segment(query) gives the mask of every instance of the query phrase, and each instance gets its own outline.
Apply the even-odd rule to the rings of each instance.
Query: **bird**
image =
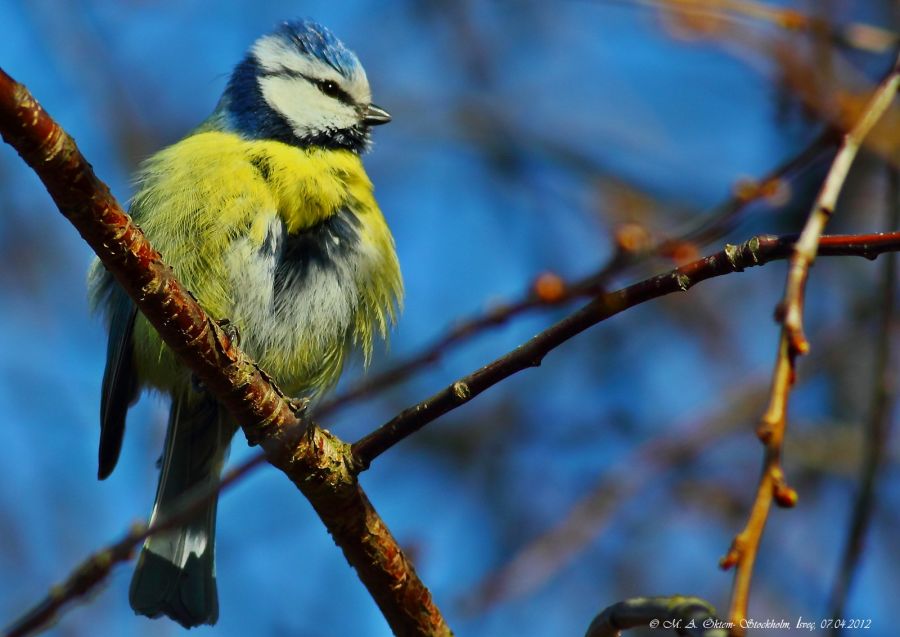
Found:
[[[372,128],[391,121],[390,113],[373,103],[368,78],[357,56],[326,28],[309,19],[286,21],[256,40],[234,69],[212,114],[184,138],[147,159],[138,170],[129,214],[209,316],[228,324],[244,349],[287,395],[314,402],[335,385],[347,360],[355,354],[368,366],[375,342],[386,339],[402,307],[403,285],[393,238],[376,200],[360,156],[370,147]],[[106,479],[116,466],[122,446],[127,412],[144,390],[156,391],[172,397],[155,501],[149,523],[171,514],[185,492],[217,484],[237,423],[178,359],[99,260],[93,261],[88,272],[89,300],[108,325],[108,345],[101,391],[98,479]],[[187,628],[216,622],[219,615],[214,558],[215,498],[181,527],[149,536],[142,548],[128,592],[134,612],[153,618],[165,615]]]

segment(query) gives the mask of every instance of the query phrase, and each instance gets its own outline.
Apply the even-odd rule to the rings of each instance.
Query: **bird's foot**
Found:
[[[238,327],[227,318],[223,318],[215,322],[235,345],[239,346],[241,339]]]
[[[226,318],[215,321],[218,326],[225,334],[231,343],[237,346],[240,344],[240,333],[236,325]],[[198,393],[205,393],[205,387],[202,381],[191,371],[191,388]]]
[[[305,416],[311,401],[308,397],[301,397],[297,398],[288,398],[288,404],[295,415],[299,418]]]

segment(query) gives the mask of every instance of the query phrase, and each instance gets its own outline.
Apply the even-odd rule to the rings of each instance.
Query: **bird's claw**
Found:
[[[301,397],[297,398],[288,398],[288,404],[292,411],[298,418],[303,417],[306,413],[311,401],[306,397]]]
[[[216,321],[217,324],[233,343],[238,346],[240,345],[240,332],[237,326],[227,318],[223,318]]]

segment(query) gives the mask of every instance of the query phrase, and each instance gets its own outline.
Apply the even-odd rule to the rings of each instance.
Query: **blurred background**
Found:
[[[542,272],[573,279],[595,272],[622,250],[643,258],[615,271],[609,286],[628,283],[759,233],[798,231],[834,152],[825,132],[852,119],[895,55],[900,18],[894,0],[709,3],[589,0],[270,1],[266,2],[0,0],[0,66],[26,85],[70,134],[122,202],[131,196],[130,176],[143,158],[184,135],[207,116],[248,45],[282,19],[307,16],[324,23],[357,52],[367,70],[376,101],[395,116],[364,160],[396,239],[407,288],[406,309],[390,345],[376,356],[375,372],[418,352],[462,319],[524,296]],[[771,316],[783,289],[784,263],[706,282],[684,294],[648,303],[600,325],[383,455],[361,479],[377,509],[411,556],[457,635],[580,636],[601,608],[632,595],[694,594],[727,611],[732,576],[716,565],[750,510],[763,454],[753,432],[764,405],[778,332]],[[146,395],[130,415],[122,459],[110,480],[96,482],[99,397],[106,341],[100,321],[89,316],[83,284],[91,253],[17,155],[6,145],[0,151],[0,413],[4,413],[0,457],[0,626],[13,620],[81,561],[150,513],[168,409],[163,399]],[[876,352],[893,352],[895,325],[880,329],[882,309],[895,291],[883,283],[886,260],[819,259],[809,282],[806,323],[813,354],[801,361],[784,460],[789,482],[801,493],[796,510],[773,510],[756,568],[749,615],[758,619],[826,619],[868,447],[874,438],[884,455],[872,520],[843,616],[873,620],[867,635],[893,635],[900,578],[900,487],[897,438],[876,433],[896,412],[890,399],[875,408],[875,388],[897,374],[880,368]],[[309,506],[281,474],[265,466],[223,495],[219,508],[217,553],[221,620],[199,635],[389,635],[388,626]],[[330,418],[324,425],[353,441],[401,410],[514,347],[571,310],[558,307],[533,312],[477,336],[416,377]],[[888,165],[899,166],[900,108],[896,105],[854,167],[829,232],[875,232],[892,226]],[[175,635],[183,630],[172,622],[134,617],[126,601],[132,564],[118,567],[94,597],[70,610],[50,632],[59,635]],[[231,462],[253,453],[238,436]],[[345,373],[345,386],[363,374],[358,364]]]

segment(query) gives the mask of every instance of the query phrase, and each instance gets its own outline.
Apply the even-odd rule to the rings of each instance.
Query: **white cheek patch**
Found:
[[[318,88],[305,79],[285,76],[270,76],[260,78],[259,82],[262,94],[267,103],[287,120],[295,134],[301,137],[329,130],[346,129],[358,124],[358,114],[353,107],[323,94]]]

